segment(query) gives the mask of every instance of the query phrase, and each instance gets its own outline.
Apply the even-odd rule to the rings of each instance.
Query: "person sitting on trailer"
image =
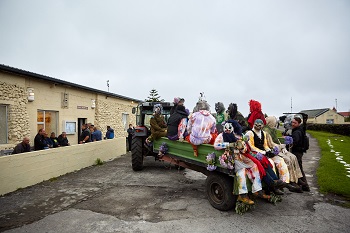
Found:
[[[187,141],[191,143],[194,151],[194,156],[198,156],[197,146],[201,144],[213,144],[217,135],[216,122],[215,118],[211,115],[210,111],[210,107],[206,100],[199,100],[196,105],[193,112],[188,121],[187,130],[189,134],[186,138]]]
[[[254,125],[253,129],[247,132],[246,135],[249,138],[248,143],[249,146],[254,155],[264,167],[267,175],[265,181],[269,187],[275,194],[280,195],[284,194],[279,188],[285,187],[286,183],[279,179],[276,174],[273,170],[273,166],[274,162],[268,159],[267,154],[272,154],[271,150],[268,146],[266,137],[266,133],[262,129],[264,124],[261,119],[257,119],[254,121]],[[282,176],[289,176],[288,167],[285,165],[282,172]]]
[[[183,141],[184,139],[187,135],[187,129],[186,131],[187,125],[189,112],[187,108],[186,110],[184,105],[178,105],[176,109],[174,111],[170,116],[167,123],[167,135],[168,139],[172,140],[176,140]]]
[[[153,108],[153,115],[151,119],[150,118],[151,134],[146,140],[147,147],[148,146],[150,146],[153,141],[156,140],[161,137],[165,137],[167,133],[167,126],[163,116],[162,113],[163,108],[161,104],[155,104]]]

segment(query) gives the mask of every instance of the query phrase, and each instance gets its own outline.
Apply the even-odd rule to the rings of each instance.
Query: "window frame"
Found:
[[[9,110],[8,112],[9,105],[5,104],[0,104],[0,108],[2,108],[2,106],[5,110],[5,126],[3,130],[4,130],[5,141],[3,142],[0,141],[0,144],[8,144],[8,117],[9,119],[8,114]]]

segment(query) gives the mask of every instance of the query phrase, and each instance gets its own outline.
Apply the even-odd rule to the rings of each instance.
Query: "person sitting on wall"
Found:
[[[196,105],[193,112],[188,121],[187,130],[189,135],[186,137],[186,141],[190,142],[192,145],[194,153],[194,156],[198,156],[197,146],[201,144],[214,144],[215,139],[217,135],[216,124],[215,118],[211,115],[210,111],[210,107],[206,100],[199,100]]]
[[[70,145],[68,140],[67,137],[66,132],[62,132],[62,134],[58,136],[58,142],[60,146],[68,146]]]
[[[46,132],[44,135],[44,142],[47,146],[43,148],[46,149],[53,148],[53,143],[51,139],[50,138]]]
[[[166,123],[162,114],[162,109],[163,109],[161,104],[155,104],[153,108],[153,115],[150,120],[151,131],[151,135],[146,139],[146,145],[149,146],[150,146],[153,141],[156,140],[161,137],[165,137],[167,134],[167,127]]]
[[[107,126],[107,130],[106,134],[105,139],[113,139],[114,137],[114,129],[109,126]]]
[[[34,150],[42,150],[46,148],[44,147],[48,147],[44,140],[44,134],[46,133],[44,129],[39,129],[38,133],[35,137],[34,140]]]
[[[60,146],[58,142],[58,138],[56,137],[54,132],[51,132],[50,139],[52,142],[52,147],[55,148]]]
[[[31,150],[30,145],[30,141],[28,137],[24,137],[21,143],[17,144],[12,153],[13,154],[17,154],[21,153],[30,152]]]
[[[186,110],[184,105],[178,105],[174,112],[173,113],[169,118],[167,124],[167,135],[168,139],[173,140],[178,140],[183,141],[184,139],[187,135],[187,130],[186,132],[188,117],[189,113],[187,109]]]

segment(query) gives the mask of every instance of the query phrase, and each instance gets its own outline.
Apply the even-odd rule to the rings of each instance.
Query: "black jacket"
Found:
[[[182,119],[188,117],[188,115],[186,111],[184,106],[180,105],[178,105],[175,109],[173,114],[169,117],[167,125],[167,136],[174,136],[178,134],[178,126]]]
[[[62,137],[64,136],[60,135],[58,137],[58,142],[60,146],[68,146],[68,142],[69,144],[67,137]]]
[[[303,152],[303,137],[304,133],[302,128],[299,125],[299,127],[292,129],[292,136],[293,140],[292,153],[299,152],[297,153]]]
[[[47,145],[44,141],[44,137],[38,133],[35,137],[34,140],[34,150],[42,150],[45,148],[43,147],[47,147]]]

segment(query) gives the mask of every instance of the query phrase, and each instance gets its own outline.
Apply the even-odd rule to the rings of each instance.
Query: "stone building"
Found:
[[[344,124],[344,117],[333,109],[327,108],[322,108],[324,109],[320,109],[304,110],[300,112],[308,115],[308,118],[307,123],[324,124]]]
[[[28,136],[33,144],[35,136],[40,128],[44,128],[48,134],[55,132],[57,136],[63,131],[66,131],[69,142],[73,145],[78,143],[82,123],[93,123],[105,136],[107,124],[115,130],[115,137],[125,137],[128,124],[136,122],[135,115],[132,114],[132,107],[143,101],[73,83],[0,64],[0,150],[13,148],[13,146],[21,141],[24,136]]]

